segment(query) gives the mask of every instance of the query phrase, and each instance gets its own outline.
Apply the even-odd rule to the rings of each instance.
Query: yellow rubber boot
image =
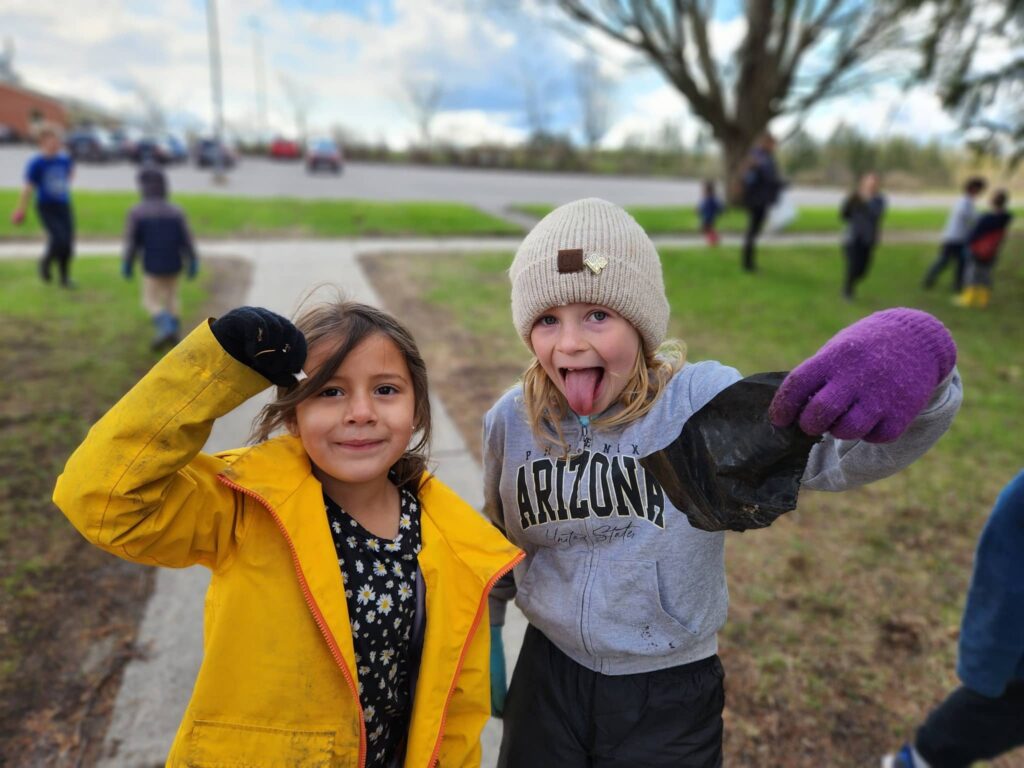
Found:
[[[951,300],[953,304],[960,307],[971,307],[975,305],[977,289],[975,286],[968,286],[963,289],[961,293],[956,296]]]
[[[986,286],[976,286],[973,306],[984,309],[988,306],[991,294],[991,289]]]

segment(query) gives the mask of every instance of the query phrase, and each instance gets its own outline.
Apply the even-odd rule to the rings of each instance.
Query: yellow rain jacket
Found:
[[[133,562],[174,567],[202,564],[213,571],[205,606],[203,664],[167,761],[167,766],[302,766],[359,767],[365,764],[366,736],[359,700],[349,617],[339,564],[323,507],[322,490],[299,439],[288,436],[216,455],[200,453],[215,420],[269,385],[265,379],[224,352],[205,322],[163,359],[93,427],[57,482],[53,500],[82,534],[98,546]],[[522,558],[522,554],[436,478],[421,489],[422,547],[418,560],[426,587],[426,626],[404,766],[479,766],[479,735],[489,715],[489,636],[486,609],[490,587]]]

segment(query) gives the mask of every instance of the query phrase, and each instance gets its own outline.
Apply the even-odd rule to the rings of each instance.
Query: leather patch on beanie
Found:
[[[582,271],[584,268],[583,249],[576,248],[574,249],[560,249],[558,252],[557,268],[559,273],[570,273]]]

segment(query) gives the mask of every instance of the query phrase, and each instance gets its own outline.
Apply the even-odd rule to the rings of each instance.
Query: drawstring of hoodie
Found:
[[[577,453],[582,453],[586,446],[586,442],[589,436],[590,416],[584,415],[582,416],[577,416],[581,429],[581,433],[578,445]]]

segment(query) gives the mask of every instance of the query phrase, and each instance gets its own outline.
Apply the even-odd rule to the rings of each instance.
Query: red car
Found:
[[[299,143],[289,139],[281,138],[277,138],[270,143],[269,151],[269,155],[272,159],[293,160],[301,159],[302,155],[301,147]]]

